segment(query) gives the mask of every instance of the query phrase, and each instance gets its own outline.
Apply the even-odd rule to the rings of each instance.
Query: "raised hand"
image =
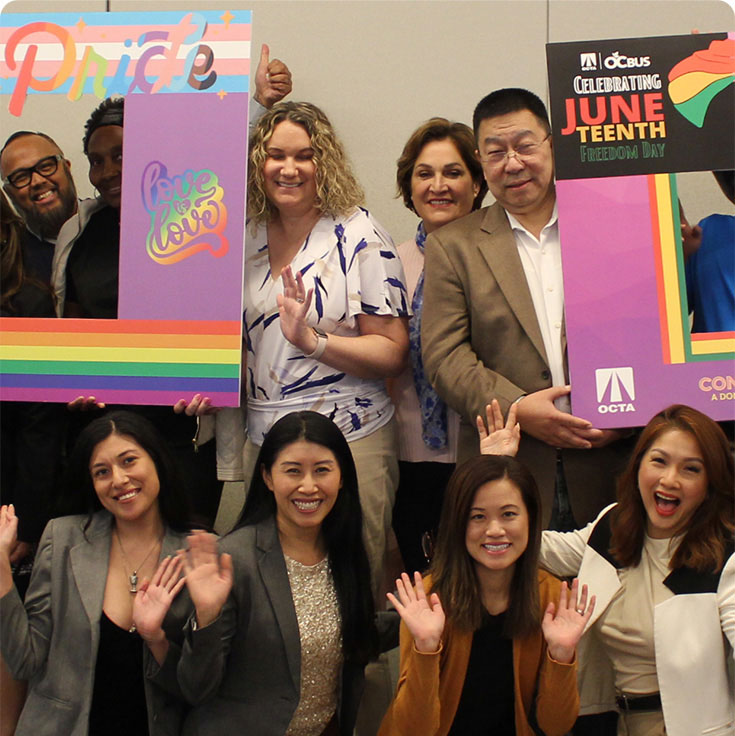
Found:
[[[404,572],[396,582],[398,597],[391,593],[387,593],[387,598],[394,606],[414,638],[417,651],[429,653],[438,651],[445,623],[445,615],[437,594],[433,592],[427,600],[421,573],[414,572],[415,589],[411,584],[409,576]]]
[[[277,302],[279,309],[281,331],[285,338],[298,349],[307,354],[313,351],[316,346],[316,339],[311,328],[306,321],[313,294],[313,289],[306,291],[301,273],[297,272],[295,278],[290,265],[282,269],[281,275],[284,288],[283,293],[277,296]]]
[[[270,108],[290,93],[292,89],[292,78],[291,73],[287,65],[278,59],[269,60],[269,48],[267,44],[262,44],[261,53],[255,76],[256,91],[254,96],[256,100],[266,108]]]
[[[79,396],[67,404],[67,409],[71,411],[87,411],[100,410],[105,408],[106,404],[102,402],[98,402],[94,396],[84,397],[86,396]]]
[[[159,565],[153,576],[152,580],[144,580],[134,599],[133,606],[133,622],[139,635],[147,642],[151,644],[161,642],[166,638],[162,627],[163,621],[174,599],[183,587],[185,580],[181,575],[183,567],[183,560],[178,557],[167,556]]]
[[[14,504],[0,506],[0,555],[6,556],[9,562],[12,554],[17,545],[17,536],[18,518],[15,514]]]
[[[217,618],[232,588],[233,576],[232,557],[228,554],[218,555],[217,539],[214,535],[200,531],[196,531],[188,537],[188,550],[178,552],[182,559],[186,576],[186,584],[196,610],[197,623],[201,627],[206,626]]]
[[[517,404],[513,403],[509,410],[507,420],[504,424],[499,402],[494,398],[491,403],[486,406],[487,426],[479,414],[476,421],[480,443],[480,454],[486,454],[516,456],[521,437],[520,426],[516,421],[517,409]]]
[[[12,579],[11,562],[11,556],[17,545],[17,533],[18,519],[15,514],[14,505],[0,505],[0,598],[12,589],[14,584]]]
[[[200,394],[195,394],[190,401],[181,399],[173,405],[174,412],[178,414],[184,413],[188,416],[201,416],[214,414],[219,411],[219,407],[212,406],[210,397],[204,397]]]
[[[593,613],[596,597],[592,596],[587,606],[588,590],[586,585],[582,586],[581,595],[578,600],[579,580],[575,578],[570,592],[566,582],[562,583],[558,608],[551,601],[548,605],[542,620],[542,629],[548,648],[550,656],[558,662],[569,663],[573,661],[575,650],[587,623]]]

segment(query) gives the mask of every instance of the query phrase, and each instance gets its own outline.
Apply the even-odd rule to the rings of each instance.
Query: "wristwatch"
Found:
[[[312,330],[317,340],[315,348],[311,353],[304,353],[304,356],[315,360],[319,360],[326,349],[328,337],[326,333],[318,328],[312,326]]]

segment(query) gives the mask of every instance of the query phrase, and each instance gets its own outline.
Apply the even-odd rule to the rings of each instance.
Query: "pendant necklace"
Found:
[[[128,571],[128,567],[131,567],[118,533],[117,528],[115,528],[115,535],[123,557],[125,572],[128,578],[130,586],[129,590],[130,594],[135,595],[138,591],[137,584],[138,586],[138,570],[140,570],[150,556],[157,545],[162,541],[162,537],[156,540],[137,568],[133,569],[131,574]]]

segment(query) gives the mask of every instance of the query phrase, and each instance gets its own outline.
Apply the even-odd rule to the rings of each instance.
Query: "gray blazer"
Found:
[[[551,387],[551,374],[540,328],[516,243],[504,209],[498,203],[474,212],[439,229],[428,237],[426,247],[424,309],[422,319],[422,352],[428,378],[446,403],[461,415],[458,462],[480,453],[474,417],[484,414],[485,405],[497,397],[504,413],[518,396]],[[581,525],[589,521],[614,497],[614,476],[629,452],[628,442],[616,442],[602,449],[588,450],[562,450],[565,473],[576,521]],[[545,526],[551,513],[556,471],[556,448],[523,434],[518,456],[534,474],[542,496]],[[562,348],[566,356],[566,334],[562,332]]]
[[[223,735],[244,732],[265,736],[284,736],[298,704],[300,695],[300,636],[286,567],[274,518],[269,518],[256,525],[239,528],[221,540],[220,551],[232,554],[235,577],[233,590],[218,619],[207,627],[187,632],[178,671],[181,689],[188,701],[196,706],[188,715],[183,732],[185,736]],[[364,681],[363,666],[347,661],[343,666],[338,710],[340,735],[351,736]],[[397,644],[397,622],[392,617],[381,622],[387,646]]]
[[[24,605],[14,588],[0,600],[0,648],[13,677],[29,680],[29,692],[16,732],[16,736],[83,736],[87,733],[99,639],[99,627],[107,576],[113,517],[104,510],[93,515],[89,527],[84,531],[87,516],[73,516],[58,518],[49,522],[41,539]],[[178,736],[185,708],[183,702],[146,678],[145,687],[150,736]],[[178,596],[163,624],[172,646],[163,670],[178,659],[176,640],[181,641],[183,624],[191,611],[191,602],[187,594]],[[162,556],[172,554],[183,545],[186,536],[167,530],[162,547]],[[146,662],[146,667],[155,669],[155,661],[151,656]]]

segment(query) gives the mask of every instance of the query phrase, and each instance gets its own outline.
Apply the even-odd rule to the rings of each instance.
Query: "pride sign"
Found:
[[[2,14],[0,41],[2,54],[0,69],[3,81],[2,94],[10,94],[8,109],[14,115],[21,116],[27,95],[35,93],[65,94],[69,100],[78,100],[83,93],[92,93],[101,99],[114,95],[197,92],[209,90],[220,94],[243,90],[240,82],[249,75],[250,11],[229,12],[209,11],[196,13],[179,12],[56,14]]]
[[[85,105],[89,113],[102,98],[115,94],[125,95],[118,320],[36,320],[9,318],[0,320],[0,399],[9,400],[67,401],[79,395],[91,395],[107,403],[168,404],[196,393],[206,394],[219,406],[238,406],[240,398],[243,251],[251,24],[250,11],[164,12],[143,13],[7,14],[0,16],[0,65],[2,101],[21,127],[23,110],[29,95],[50,95],[66,104]]]

